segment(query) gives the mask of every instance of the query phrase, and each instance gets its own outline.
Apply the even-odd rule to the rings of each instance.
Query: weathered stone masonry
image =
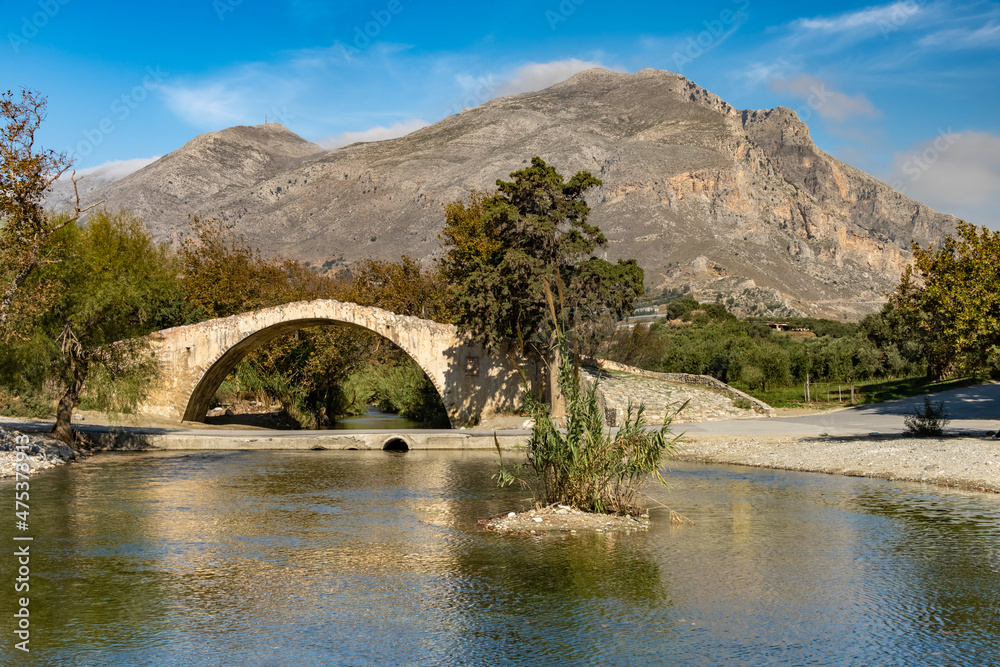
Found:
[[[521,378],[513,361],[505,354],[495,357],[486,355],[481,347],[460,336],[454,326],[396,314],[381,309],[329,300],[293,303],[157,332],[149,336],[153,350],[161,362],[161,376],[142,409],[144,413],[191,421],[203,421],[211,399],[226,376],[248,352],[280,335],[311,326],[338,324],[371,330],[396,344],[422,368],[440,394],[452,424],[456,427],[476,422],[481,418],[519,405],[523,390]],[[536,382],[538,368],[528,363],[529,380]]]

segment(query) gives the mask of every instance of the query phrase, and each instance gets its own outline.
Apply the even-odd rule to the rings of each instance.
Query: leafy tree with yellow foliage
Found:
[[[940,249],[924,248],[915,243],[913,247],[914,264],[907,268],[891,302],[908,323],[910,330],[925,342],[930,375],[940,378],[955,373],[978,375],[1000,371],[1000,233],[962,221],[958,225],[957,237],[948,236]]]
[[[49,256],[53,250],[48,241],[61,229],[79,219],[81,214],[93,206],[81,209],[77,195],[73,212],[58,217],[44,210],[44,197],[54,182],[70,168],[71,162],[65,155],[38,148],[35,135],[45,117],[46,99],[37,92],[22,89],[19,98],[10,90],[0,95],[0,117],[4,124],[0,131],[0,340],[12,333],[7,320],[21,308],[29,320],[31,315],[44,310],[45,283],[36,281],[31,295],[24,294],[25,285],[31,275],[42,265],[52,260]]]

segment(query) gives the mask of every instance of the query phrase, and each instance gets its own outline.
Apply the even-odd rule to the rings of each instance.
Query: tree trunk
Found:
[[[78,403],[86,375],[86,365],[81,359],[71,358],[71,379],[68,383],[65,392],[58,402],[56,422],[51,431],[54,437],[66,444],[72,446],[75,441],[75,437],[71,422],[73,411]]]

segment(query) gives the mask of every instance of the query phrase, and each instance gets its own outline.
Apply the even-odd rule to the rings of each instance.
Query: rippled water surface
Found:
[[[493,489],[494,456],[480,453],[326,451],[103,455],[32,480],[32,653],[15,664],[93,665],[1000,665],[1000,502],[997,497],[885,481],[730,467],[677,464],[669,475],[671,489],[648,487],[651,496],[696,520],[695,527],[671,528],[664,509],[653,509],[651,531],[626,535],[503,536],[476,530],[476,520],[526,506],[525,492]],[[2,618],[13,614],[13,558],[0,555]],[[3,620],[2,661],[12,658],[12,623]],[[13,483],[0,481],[2,498],[13,499]]]

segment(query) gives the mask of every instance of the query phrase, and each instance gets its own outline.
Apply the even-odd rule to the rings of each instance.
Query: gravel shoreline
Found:
[[[0,478],[15,477],[17,464],[28,464],[28,474],[36,474],[40,471],[64,464],[78,457],[80,453],[53,438],[33,433],[23,433],[13,430],[0,428]]]
[[[929,483],[951,487],[1000,493],[1000,441],[986,438],[962,437],[914,438],[899,436],[859,437],[752,437],[728,436],[690,436],[681,442],[674,460],[738,465]]]

